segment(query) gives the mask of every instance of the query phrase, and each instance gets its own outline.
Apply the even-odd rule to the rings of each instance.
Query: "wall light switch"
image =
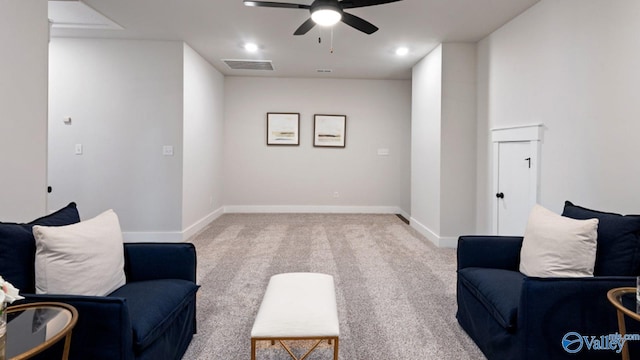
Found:
[[[380,148],[377,150],[377,154],[380,156],[388,156],[390,154],[390,150],[387,148]]]
[[[63,118],[63,122],[68,125],[71,125],[72,121],[71,117],[67,116]]]
[[[164,147],[163,145],[163,155],[166,156],[173,156],[174,154],[174,150],[173,146],[169,145],[165,145]]]
[[[83,153],[83,145],[81,144],[75,144],[74,154],[75,153],[77,155],[82,155]]]

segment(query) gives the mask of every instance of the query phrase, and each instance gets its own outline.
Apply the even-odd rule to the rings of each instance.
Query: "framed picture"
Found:
[[[322,115],[316,114],[314,117],[314,147],[335,147],[344,148],[346,145],[346,115]]]
[[[276,145],[299,146],[299,131],[300,113],[267,113],[267,145]]]

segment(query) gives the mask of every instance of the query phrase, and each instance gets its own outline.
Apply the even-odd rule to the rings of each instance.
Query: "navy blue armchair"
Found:
[[[181,359],[196,330],[196,293],[199,287],[196,283],[196,251],[192,243],[124,243],[126,284],[106,296],[85,296],[58,294],[35,294],[34,265],[35,241],[30,231],[33,225],[62,226],[80,221],[74,203],[59,211],[27,224],[0,223],[0,275],[17,287],[25,298],[22,302],[56,301],[73,305],[78,310],[79,318],[73,331],[69,359],[86,360]],[[61,358],[56,354],[59,349],[55,347],[43,353],[37,359]]]
[[[457,321],[490,360],[587,359],[620,359],[621,355],[612,349],[589,349],[584,338],[578,339],[577,335],[599,338],[618,333],[618,327],[615,308],[608,302],[606,294],[610,288],[635,286],[635,276],[599,276],[580,278],[541,278],[527,277],[518,271],[522,237],[476,236],[461,236],[458,242],[457,256],[458,260],[457,289]],[[640,333],[640,326],[632,321],[627,323],[627,334]],[[640,343],[629,342],[631,354],[640,354]]]

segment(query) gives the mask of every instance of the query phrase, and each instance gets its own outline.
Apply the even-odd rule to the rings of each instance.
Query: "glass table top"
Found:
[[[620,300],[621,304],[626,308],[630,310],[635,312],[636,314],[640,314],[640,304],[636,300],[636,293],[634,292],[632,293],[626,293],[622,295],[621,294]]]
[[[8,308],[7,318],[6,352],[7,360],[29,351],[47,342],[63,332],[67,330],[73,319],[73,313],[68,309],[64,307],[52,305],[45,306],[34,304],[23,306],[15,308],[17,309]]]

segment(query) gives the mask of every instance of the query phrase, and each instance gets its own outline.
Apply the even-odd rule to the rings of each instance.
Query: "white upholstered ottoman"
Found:
[[[334,344],[334,360],[338,360],[339,336],[339,327],[333,277],[329,275],[316,273],[285,273],[272,276],[269,282],[251,332],[251,359],[256,360],[256,341],[265,340],[270,340],[272,344],[278,341],[294,360],[303,360],[324,340]],[[285,340],[317,340],[314,346],[304,355],[300,359],[296,358],[288,346],[283,341]]]

